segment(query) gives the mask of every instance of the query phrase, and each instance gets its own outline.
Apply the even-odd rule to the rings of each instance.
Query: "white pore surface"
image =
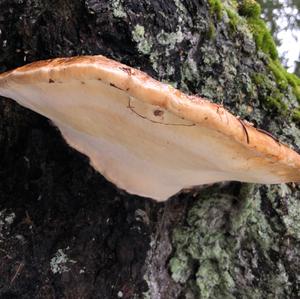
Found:
[[[51,119],[60,130],[65,139],[70,145],[90,158],[91,165],[110,181],[130,193],[153,198],[157,200],[165,200],[182,189],[197,185],[232,180],[266,183],[276,183],[280,179],[264,167],[259,167],[255,161],[260,158],[257,153],[251,153],[246,147],[238,146],[235,141],[213,130],[201,127],[178,117],[159,107],[147,104],[134,98],[130,98],[125,92],[97,80],[79,82],[74,80],[68,83],[40,83],[32,85],[10,86],[5,95],[14,99],[19,103]]]

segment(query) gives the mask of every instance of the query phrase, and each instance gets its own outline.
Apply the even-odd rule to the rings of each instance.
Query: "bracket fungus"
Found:
[[[0,95],[13,99],[21,105],[49,118],[58,127],[68,144],[89,157],[92,166],[114,184],[130,193],[148,197],[158,200],[165,200],[182,189],[198,185],[209,184],[222,181],[237,181],[268,184],[300,181],[300,155],[265,132],[256,128],[234,116],[221,106],[196,96],[189,96],[170,86],[157,81],[138,70],[101,56],[82,56],[84,57],[61,58],[36,62],[5,73],[0,75]]]

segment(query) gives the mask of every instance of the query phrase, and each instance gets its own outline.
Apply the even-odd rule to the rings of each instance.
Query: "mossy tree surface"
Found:
[[[116,298],[120,295],[124,298],[299,298],[300,256],[300,191],[297,185],[259,186],[230,182],[175,196],[166,204],[159,204],[119,191],[91,168],[86,159],[68,147],[54,128],[44,119],[12,102],[0,100],[0,233],[1,242],[0,295],[4,298]],[[36,0],[25,1],[5,0],[0,2],[0,67],[2,71],[36,60],[62,56],[90,54],[102,54],[141,69],[157,79],[167,82],[188,93],[197,94],[222,104],[229,110],[271,133],[282,141],[300,150],[300,131],[296,123],[300,120],[299,97],[299,78],[287,73],[278,62],[276,49],[264,23],[259,19],[259,6],[253,1],[145,0],[139,1],[107,0],[60,0],[47,2]],[[69,270],[62,273],[51,273],[51,262],[58,252],[68,257],[69,263],[60,268]]]

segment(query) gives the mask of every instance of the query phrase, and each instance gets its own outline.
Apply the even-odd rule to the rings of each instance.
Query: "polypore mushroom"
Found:
[[[101,56],[85,56],[87,57],[64,58],[36,62],[0,75],[0,95],[14,99],[20,104],[49,118],[60,130],[67,143],[90,158],[91,165],[117,186],[131,193],[149,197],[159,200],[165,200],[182,189],[193,186],[223,181],[237,181],[270,184],[285,182],[300,181],[300,155],[262,131],[239,119],[220,106],[198,97],[186,95],[172,87],[157,81],[140,71]]]

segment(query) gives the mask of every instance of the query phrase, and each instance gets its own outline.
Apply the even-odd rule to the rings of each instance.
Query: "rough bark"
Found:
[[[263,186],[235,183],[219,184],[193,192],[179,194],[165,203],[161,204],[120,191],[92,169],[87,158],[68,147],[55,127],[46,119],[17,105],[12,100],[0,100],[0,298],[7,298],[204,298],[299,298],[300,256],[300,190],[296,185]],[[91,54],[102,54],[143,70],[157,79],[166,81],[185,91],[207,97],[218,102],[237,114],[272,132],[276,137],[300,149],[300,130],[290,120],[288,114],[284,118],[277,107],[273,108],[268,99],[277,87],[276,79],[269,70],[267,55],[258,50],[245,20],[241,19],[234,25],[225,8],[220,12],[212,7],[213,1],[189,0],[127,0],[49,0],[0,0],[0,72],[37,60],[63,56]],[[288,86],[281,99],[290,110],[297,105],[291,90]],[[264,75],[268,80],[269,87],[258,85],[256,74]],[[224,4],[236,12],[234,5],[228,1]]]

